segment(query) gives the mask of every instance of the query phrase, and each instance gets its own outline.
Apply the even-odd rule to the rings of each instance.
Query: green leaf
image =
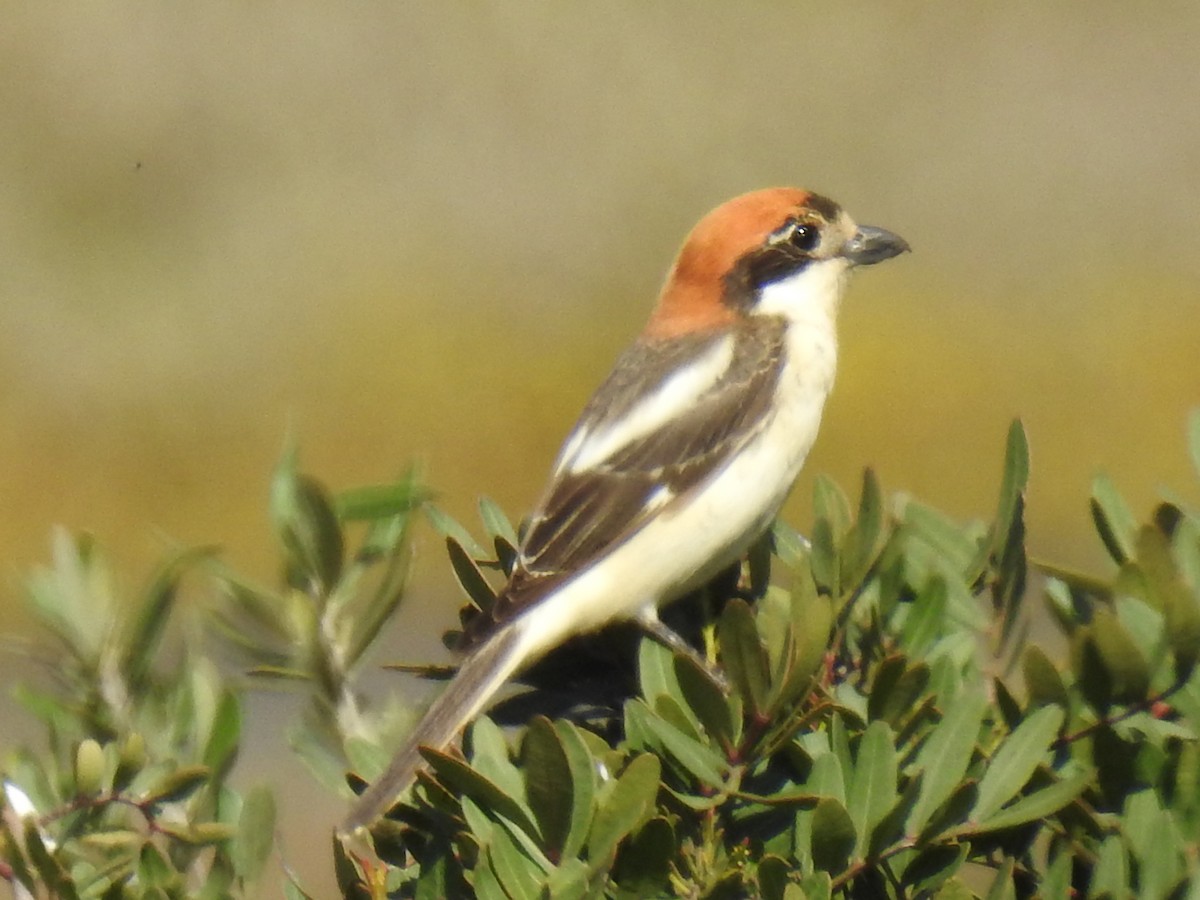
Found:
[[[474,720],[467,728],[464,735],[464,745],[467,749],[472,768],[517,802],[524,803],[525,782],[520,770],[511,758],[511,751],[504,730],[487,716],[483,715]],[[523,806],[527,814],[526,819],[532,818],[532,811]],[[536,830],[530,834],[538,834]]]
[[[222,770],[225,765],[231,762],[238,748],[242,724],[240,696],[232,690],[226,688],[222,693],[210,727],[202,756],[202,762],[215,771]]]
[[[650,754],[640,754],[632,760],[615,782],[607,782],[597,796],[598,805],[588,842],[589,858],[595,861],[606,859],[614,852],[619,842],[645,821],[654,810],[661,774],[661,768],[657,758]]]
[[[588,900],[592,873],[590,867],[581,859],[567,858],[551,872],[545,883],[542,896],[552,900]]]
[[[927,581],[918,598],[908,606],[901,633],[901,638],[904,648],[915,657],[927,654],[941,636],[947,625],[947,610],[949,599],[949,592],[944,575],[935,572]]]
[[[211,771],[207,766],[193,765],[178,768],[164,777],[140,798],[142,804],[158,804],[182,800],[197,790],[207,782],[211,776]]]
[[[946,571],[972,582],[976,579],[970,569],[977,564],[979,545],[966,530],[938,511],[909,498],[903,504],[900,510],[900,519],[904,526],[909,543],[907,550],[909,564],[917,564],[922,560],[913,554],[925,549],[929,557],[926,563],[933,571]],[[924,577],[912,579],[914,583],[923,583]]]
[[[244,800],[238,822],[238,839],[231,844],[230,851],[238,875],[249,881],[255,881],[263,870],[273,847],[276,822],[276,809],[274,795],[266,787],[256,786],[249,791]]]
[[[883,525],[883,506],[882,491],[873,469],[867,468],[864,472],[857,517],[846,533],[841,558],[842,566],[841,579],[844,586],[856,585],[865,577],[876,557],[879,549],[879,541]]]
[[[134,691],[140,690],[150,669],[161,637],[175,605],[180,579],[197,563],[212,556],[215,552],[212,547],[186,549],[175,554],[158,569],[145,593],[136,616],[131,620],[124,636],[121,669]]]
[[[1175,885],[1184,872],[1180,854],[1184,843],[1169,811],[1162,809],[1152,788],[1131,794],[1126,804],[1124,829],[1139,863],[1138,869],[1139,895],[1146,897],[1165,897]]]
[[[943,884],[936,894],[933,896],[933,900],[975,900],[975,894],[961,881],[957,878],[951,878]]]
[[[1028,442],[1022,422],[1016,418],[1011,424],[1007,436],[1005,460],[996,520],[996,531],[993,537],[993,552],[998,557],[1002,555],[1012,525],[1019,512],[1019,505],[1027,486],[1030,470],[1030,462]]]
[[[474,559],[487,559],[488,551],[472,537],[469,531],[439,508],[431,503],[427,503],[422,506],[422,510],[433,527],[445,537],[453,540],[463,548],[468,556]]]
[[[915,855],[903,871],[902,883],[911,886],[912,890],[909,896],[920,897],[942,896],[933,892],[944,886],[961,867],[966,858],[970,847],[966,844],[939,844],[928,846]]]
[[[1137,538],[1137,560],[1153,595],[1147,599],[1164,613],[1166,620],[1166,636],[1176,662],[1176,679],[1181,682],[1189,678],[1200,658],[1200,600],[1182,580],[1167,537],[1154,526],[1146,526],[1139,531]]]
[[[846,794],[846,781],[845,770],[837,755],[833,753],[827,752],[815,758],[805,786],[810,793],[838,800],[843,804]]]
[[[921,777],[908,778],[903,792],[898,799],[873,828],[862,854],[868,858],[878,858],[905,837],[905,825],[912,812],[919,794]]]
[[[679,764],[703,785],[709,787],[722,787],[724,783],[724,772],[727,767],[725,760],[708,746],[700,742],[653,712],[640,699],[626,704],[627,734],[635,729],[648,736],[654,745],[663,753]]]
[[[439,781],[453,792],[472,799],[486,814],[503,816],[531,835],[539,834],[537,825],[520,801],[512,797],[488,778],[457,757],[422,746],[420,751]]]
[[[996,521],[992,530],[990,555],[995,562],[995,577],[992,585],[993,607],[999,614],[1001,623],[1000,648],[1009,646],[1020,619],[1018,613],[1021,600],[1024,596],[1027,576],[1027,562],[1024,543],[1025,537],[1024,511],[1025,507],[1025,491],[1029,474],[1029,451],[1025,432],[1019,420],[1014,420],[1009,430],[1004,471]]]
[[[1091,639],[1094,643],[1109,677],[1112,700],[1121,703],[1133,703],[1144,699],[1150,686],[1150,670],[1147,662],[1116,616],[1109,608],[1101,606],[1096,608],[1089,630]]]
[[[503,896],[512,900],[537,900],[542,882],[546,874],[541,868],[513,839],[505,828],[498,828],[493,831],[485,849],[485,860],[504,889]]]
[[[367,553],[366,543],[370,543],[385,555],[384,569],[371,598],[364,608],[353,616],[353,635],[345,657],[347,667],[352,667],[359,662],[373,644],[402,601],[408,580],[412,555],[408,547],[411,519],[407,517],[388,523],[381,523],[375,526],[365,542],[360,559]]]
[[[856,854],[860,856],[865,852],[867,840],[876,826],[894,805],[897,799],[897,758],[891,730],[883,721],[875,721],[867,729],[860,741],[853,776],[849,785],[846,807],[853,822],[858,839]]]
[[[563,848],[570,830],[575,809],[577,791],[567,756],[554,727],[546,717],[538,716],[531,721],[525,734],[522,746],[522,767],[525,774],[525,791],[528,803],[538,823],[544,846],[556,852]]]
[[[829,650],[829,641],[834,622],[833,598],[818,593],[809,571],[805,568],[795,573],[791,592],[772,588],[759,604],[757,628],[766,641],[772,674],[767,713],[774,718],[786,707],[799,701],[812,683]]]
[[[485,528],[490,536],[501,538],[513,547],[520,544],[516,530],[497,503],[488,497],[481,497],[478,504],[480,516]]]
[[[854,822],[845,807],[836,799],[825,797],[819,801],[812,814],[811,852],[814,866],[831,874],[840,873],[845,867],[855,847],[857,837]]]
[[[679,842],[673,828],[667,818],[659,816],[649,820],[632,834],[619,854],[613,877],[625,897],[658,897],[666,893],[674,861],[679,850]]]
[[[1051,706],[1036,710],[1014,731],[1002,743],[987,767],[979,783],[979,795],[971,815],[975,821],[984,822],[991,818],[1027,784],[1034,771],[1048,751],[1064,720],[1062,708]]]
[[[783,563],[790,569],[800,569],[809,556],[809,542],[798,532],[781,519],[776,519],[771,529],[771,537],[775,552]]]
[[[813,524],[811,542],[808,555],[810,571],[813,579],[824,593],[835,596],[841,596],[841,587],[838,580],[837,550],[834,536],[828,520],[819,517]]]
[[[143,770],[147,762],[147,756],[145,740],[141,733],[134,731],[127,735],[121,745],[115,773],[113,779],[113,789],[118,792],[124,791]]]
[[[965,776],[974,751],[987,706],[986,698],[978,691],[966,690],[950,702],[943,719],[924,744],[916,760],[916,769],[923,773],[920,795],[907,824],[908,833],[914,834],[922,831],[935,811],[957,790]]]
[[[432,497],[432,493],[419,482],[415,470],[400,480],[389,484],[365,486],[340,492],[334,499],[334,508],[341,521],[376,521],[409,514]]]
[[[1058,705],[1064,708],[1068,707],[1068,695],[1066,687],[1059,672],[1042,649],[1037,644],[1031,644],[1026,647],[1022,661],[1022,670],[1031,705],[1036,706]]]
[[[29,859],[41,880],[50,891],[50,895],[56,900],[79,900],[76,886],[70,874],[46,846],[36,822],[29,818],[25,823],[23,842]],[[8,847],[5,847],[5,857],[9,857]]]
[[[850,524],[850,507],[848,499],[836,482],[826,475],[818,474],[814,481],[814,512],[817,517],[827,521],[836,540],[845,534]]]
[[[1111,480],[1106,474],[1098,474],[1093,481],[1090,505],[1094,522],[1101,538],[1112,559],[1120,565],[1135,557],[1137,522]]]
[[[75,792],[81,796],[89,796],[99,793],[107,766],[103,749],[97,741],[90,737],[80,742],[75,751],[74,768]]]
[[[738,743],[741,721],[740,706],[735,699],[727,698],[714,682],[710,674],[702,670],[696,660],[686,656],[676,656],[674,661],[676,673],[683,697],[693,717],[701,723],[706,732],[724,748],[732,748]]]
[[[1040,886],[1042,897],[1070,897],[1074,891],[1071,885],[1074,863],[1074,856],[1068,852],[1060,852],[1053,855],[1045,868]]]
[[[174,887],[181,876],[154,844],[147,842],[142,847],[139,860],[137,874],[139,885],[144,889],[151,891],[156,888],[169,889]]]
[[[764,856],[760,859],[757,869],[757,877],[758,897],[762,900],[782,900],[791,879],[792,865],[785,859],[777,855],[769,854]]]
[[[319,482],[298,472],[295,450],[289,448],[277,468],[271,482],[270,501],[271,519],[278,537],[289,557],[290,568],[315,585],[320,594],[327,593],[339,579],[343,564],[344,549],[342,533],[329,496]]]
[[[1118,836],[1110,835],[1100,845],[1090,887],[1092,894],[1097,897],[1107,895],[1117,899],[1132,895],[1128,858],[1124,845]]]
[[[578,856],[585,844],[593,816],[597,778],[597,761],[593,758],[579,729],[570,722],[559,720],[554,723],[554,728],[570,773],[573,793],[571,822],[562,846],[562,858],[568,858]]]
[[[980,820],[978,825],[967,830],[976,833],[1005,829],[1046,818],[1060,811],[1073,802],[1094,782],[1095,772],[1086,771],[1026,795],[1016,802]],[[985,776],[980,789],[987,780]]]
[[[448,536],[445,540],[450,561],[457,580],[473,603],[482,611],[487,612],[493,608],[496,598],[496,593],[484,576],[476,563],[456,539]]]
[[[803,876],[800,884],[803,894],[799,896],[788,894],[784,900],[830,900],[833,890],[830,876],[827,872],[817,871]]]
[[[758,634],[753,613],[748,604],[739,599],[733,599],[726,604],[720,618],[718,633],[721,651],[721,661],[733,685],[749,711],[756,717],[761,716],[766,711],[770,686],[767,654]]]
[[[930,678],[930,667],[921,661],[910,666],[903,656],[895,655],[884,659],[878,667],[872,689],[868,697],[868,718],[872,720],[881,719],[895,726],[916,707],[919,699],[928,686]]]
[[[984,900],[1017,900],[1017,894],[1013,879],[1015,861],[1013,857],[1007,856],[999,868]]]

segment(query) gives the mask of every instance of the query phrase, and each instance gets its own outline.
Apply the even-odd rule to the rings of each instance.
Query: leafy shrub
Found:
[[[1106,478],[1095,481],[1090,512],[1114,566],[1103,578],[1026,560],[1023,522],[1029,456],[1023,431],[1010,429],[996,515],[991,525],[960,525],[912,499],[886,496],[868,471],[854,504],[826,478],[817,480],[811,543],[780,523],[741,568],[674,610],[711,666],[616,629],[570,643],[525,673],[526,689],[471,725],[459,751],[433,752],[414,790],[373,829],[375,857],[335,845],[332,864],[346,896],[546,898],[621,897],[1057,897],[1182,897],[1200,889],[1200,512],[1166,501],[1140,526]],[[123,620],[105,566],[89,541],[59,537],[54,568],[30,580],[30,599],[61,648],[57,688],[21,696],[46,725],[48,751],[15,750],[7,764],[0,870],[20,896],[240,896],[251,894],[272,853],[273,803],[261,788],[239,798],[225,783],[240,735],[242,691],[215,665],[212,636],[186,632],[174,654],[166,641],[183,572],[196,571],[217,603],[210,621],[259,678],[287,679],[306,689],[311,703],[291,734],[293,746],[331,789],[345,791],[346,768],[368,778],[382,770],[402,728],[403,710],[366,705],[356,685],[372,645],[401,605],[415,515],[423,509],[445,536],[454,570],[471,601],[463,620],[488,603],[514,557],[516,530],[492,503],[481,503],[484,542],[438,511],[417,476],[332,498],[287,457],[273,479],[272,514],[286,554],[282,589],[251,586],[200,550],[172,558]],[[1065,655],[1027,639],[1039,597],[1064,642]],[[1190,427],[1192,453],[1200,473],[1200,414]],[[405,667],[433,678],[448,674],[434,667]]]

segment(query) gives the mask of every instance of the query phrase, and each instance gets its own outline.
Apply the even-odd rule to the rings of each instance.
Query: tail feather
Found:
[[[528,640],[518,621],[499,631],[469,655],[444,691],[438,696],[392,760],[387,769],[358,799],[339,829],[339,834],[348,835],[371,824],[392,806],[426,763],[418,751],[421,746],[442,749],[449,745],[460,731],[481,711],[495,693],[526,660]]]

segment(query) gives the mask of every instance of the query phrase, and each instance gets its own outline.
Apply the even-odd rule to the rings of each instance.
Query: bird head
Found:
[[[910,249],[901,237],[879,227],[857,225],[836,202],[817,194],[795,188],[773,188],[751,192],[727,201],[703,217],[686,239],[670,271],[643,337],[652,340],[730,327],[742,316],[761,314],[803,315],[805,298],[824,305],[837,304],[846,274],[855,267],[883,261]]]

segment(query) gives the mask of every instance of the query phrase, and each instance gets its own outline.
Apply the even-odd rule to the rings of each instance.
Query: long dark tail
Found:
[[[372,823],[387,811],[410,785],[425,762],[418,749],[423,746],[443,750],[483,708],[494,694],[523,663],[528,652],[528,642],[520,618],[485,642],[467,657],[448,686],[436,699],[392,759],[387,769],[357,800],[339,829],[339,835],[348,836]]]

